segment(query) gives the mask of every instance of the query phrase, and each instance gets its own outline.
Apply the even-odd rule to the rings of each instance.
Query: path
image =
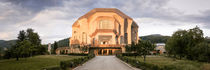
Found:
[[[114,56],[96,56],[96,57],[90,60],[84,64],[75,68],[74,70],[138,70],[140,69],[134,68],[120,60]]]

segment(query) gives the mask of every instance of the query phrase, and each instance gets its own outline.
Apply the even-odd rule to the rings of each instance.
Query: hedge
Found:
[[[42,69],[44,70],[67,70],[78,66],[78,65],[82,64],[91,59],[96,56],[94,54],[90,54],[84,57],[74,59],[65,61],[61,61],[60,64],[60,66],[46,67]]]
[[[122,53],[122,56],[137,56],[139,54],[135,53]]]
[[[82,53],[70,53],[67,55],[76,56],[88,56],[88,54]]]
[[[161,67],[157,65],[153,64],[152,64],[141,62],[135,59],[128,58],[124,56],[120,55],[116,55],[118,58],[127,63],[131,64],[131,65],[141,69],[144,70],[176,70],[178,69],[174,66],[168,65],[170,66],[165,66]]]

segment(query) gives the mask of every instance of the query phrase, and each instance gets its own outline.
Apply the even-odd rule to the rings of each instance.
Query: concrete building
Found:
[[[124,46],[133,42],[137,43],[138,41],[138,26],[134,20],[133,22],[133,19],[123,13],[119,10],[114,8],[96,8],[94,9],[82,16],[73,24],[72,29],[72,36],[70,39],[70,46],[72,47],[76,47],[80,46],[80,47],[84,46],[88,46],[89,48],[89,53],[93,53],[97,55],[104,55],[120,53],[125,52]]]

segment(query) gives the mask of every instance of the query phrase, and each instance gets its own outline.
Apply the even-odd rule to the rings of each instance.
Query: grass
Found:
[[[158,65],[158,66],[162,67],[167,65],[174,66],[178,69],[181,70],[210,70],[210,64],[208,63],[194,61],[186,60],[173,60],[173,58],[170,58],[162,56],[156,56],[152,57],[147,57],[146,59],[146,63]],[[141,61],[142,62],[143,62],[143,58],[141,57],[137,57],[137,60]],[[134,57],[128,57],[134,59],[136,58]]]
[[[40,70],[44,67],[55,66],[59,66],[60,62],[61,61],[75,59],[73,58],[85,57],[83,56],[64,56],[48,55],[39,55],[41,56],[37,56],[26,58],[22,58],[18,61],[17,61],[14,59],[10,59],[0,60],[0,70]]]

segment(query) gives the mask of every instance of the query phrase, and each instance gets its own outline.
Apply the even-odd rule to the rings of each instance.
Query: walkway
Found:
[[[134,68],[120,60],[114,56],[96,56],[96,57],[90,60],[84,64],[75,68],[74,70],[138,70],[140,69]]]

